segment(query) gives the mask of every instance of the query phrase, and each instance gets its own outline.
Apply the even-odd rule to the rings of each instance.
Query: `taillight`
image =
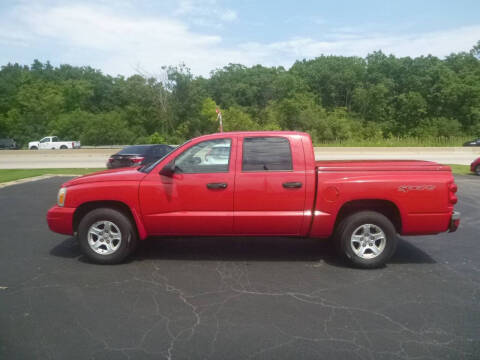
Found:
[[[458,201],[458,199],[455,193],[458,191],[458,188],[456,184],[455,183],[451,183],[450,185],[449,183],[449,202],[452,204],[456,204]]]
[[[131,160],[133,164],[140,164],[144,159],[144,157],[133,157],[129,160]]]
[[[109,158],[108,161],[108,163],[111,163],[115,160],[113,158]]]

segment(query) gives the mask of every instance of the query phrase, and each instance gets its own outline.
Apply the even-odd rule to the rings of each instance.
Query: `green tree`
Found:
[[[161,135],[157,132],[154,133],[148,137],[146,142],[149,144],[167,144],[168,142],[169,141],[165,137]]]
[[[260,130],[259,124],[255,122],[249,114],[243,111],[240,107],[236,106],[232,106],[223,112],[223,125],[225,131],[251,131]]]
[[[476,45],[473,46],[470,52],[470,54],[474,56],[478,59],[480,59],[480,40],[478,41],[477,41]]]
[[[106,113],[101,113],[89,118],[86,124],[86,126],[80,138],[82,143],[92,145],[122,145],[134,143],[136,136],[128,127],[126,122],[118,112],[113,111]]]
[[[350,110],[353,95],[355,88],[361,84],[365,77],[366,67],[366,63],[364,59],[357,57],[327,56],[321,56],[313,60],[304,60],[293,65],[290,71],[297,76],[303,79],[311,91],[319,97],[319,101],[325,108],[330,109],[337,107],[344,107]]]
[[[57,67],[35,60],[32,65],[6,64],[0,68],[0,136],[13,137],[21,144],[51,134],[82,140],[82,144],[158,142],[181,143],[187,138],[219,130],[214,108],[221,107],[226,130],[280,129],[309,131],[316,142],[350,138],[373,139],[396,136],[415,136],[424,137],[466,135],[480,135],[480,41],[469,52],[454,53],[443,59],[432,56],[398,57],[377,51],[364,57],[320,56],[314,59],[297,61],[288,71],[281,67],[247,66],[234,63],[213,71],[209,78],[195,77],[186,66],[166,67],[160,76],[133,75],[129,77],[105,75],[100,71],[87,66],[79,67],[66,64]]]
[[[217,106],[214,100],[208,97],[203,100],[202,105],[199,116],[201,124],[200,131],[203,133],[216,132],[219,128],[219,124],[217,121]]]

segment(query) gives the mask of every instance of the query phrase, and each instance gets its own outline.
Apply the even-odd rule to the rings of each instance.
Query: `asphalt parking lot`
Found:
[[[397,253],[386,268],[374,270],[351,269],[338,259],[328,244],[308,239],[262,238],[147,240],[129,263],[115,266],[101,266],[88,263],[81,255],[78,246],[72,238],[50,232],[45,221],[46,210],[54,203],[58,186],[66,179],[54,178],[0,189],[0,359],[342,359],[480,359],[480,177],[459,175],[459,209],[462,213],[462,226],[455,234],[400,239]]]

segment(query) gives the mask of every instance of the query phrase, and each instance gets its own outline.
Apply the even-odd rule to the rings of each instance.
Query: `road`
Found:
[[[459,185],[459,209],[463,214],[461,227],[456,233],[401,239],[397,253],[385,268],[373,270],[356,270],[338,260],[328,243],[316,240],[283,238],[262,238],[153,239],[145,242],[130,262],[116,266],[101,266],[88,263],[72,238],[50,232],[45,222],[45,212],[54,203],[58,186],[66,179],[54,178],[0,189],[0,359],[354,359],[480,359],[480,250],[478,235],[480,223],[480,181],[474,176],[456,177]]]
[[[35,151],[31,150],[8,150],[0,151],[0,169],[22,169],[45,168],[104,168],[110,155],[120,150],[117,149],[70,149],[68,150],[39,150]]]
[[[317,160],[360,159],[413,159],[433,161],[445,164],[460,164],[469,165],[475,158],[480,157],[480,148],[470,147],[460,147],[438,148],[424,147],[426,148],[355,148],[333,147],[315,147],[315,155]],[[118,151],[118,149],[78,149],[74,150],[46,150],[34,151],[28,150],[4,151],[0,151],[0,169],[43,168],[101,168],[106,166],[106,162],[110,155]]]

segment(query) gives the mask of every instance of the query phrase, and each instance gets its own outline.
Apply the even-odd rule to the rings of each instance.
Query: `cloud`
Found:
[[[38,51],[44,43],[50,44],[51,60],[55,62],[60,61],[97,65],[107,73],[133,74],[136,63],[143,67],[157,70],[163,65],[184,63],[191,64],[197,73],[207,74],[214,62],[208,59],[216,57],[209,50],[217,47],[221,40],[219,36],[193,33],[184,23],[173,18],[128,16],[116,14],[106,7],[71,4],[46,8],[30,6],[16,9],[14,20],[17,25],[17,37],[0,38],[0,41],[13,43],[17,39],[27,42],[29,46]],[[0,25],[0,33],[5,33],[2,28],[7,25]]]
[[[111,14],[104,8],[95,8],[79,5],[57,7],[44,11],[38,11],[34,9],[25,9],[24,23],[37,35],[63,40],[65,44],[70,44],[83,47],[114,51],[125,49],[141,49],[148,46],[154,49],[158,45],[169,48],[182,43],[183,48],[194,48],[208,46],[220,42],[219,36],[200,35],[192,34],[183,23],[166,18],[132,18]]]
[[[363,33],[352,29],[325,33],[323,40],[299,37],[283,41],[268,43],[251,42],[240,45],[244,52],[249,54],[254,63],[260,62],[265,65],[283,66],[288,67],[298,60],[313,58],[324,55],[358,56],[363,57],[375,51],[380,50],[387,54],[393,54],[400,57],[409,56],[414,57],[431,54],[442,58],[454,52],[468,51],[480,38],[480,25],[447,30],[417,34],[395,35],[372,33]]]
[[[252,42],[241,45],[245,52],[256,55],[255,57],[262,60],[262,63],[289,66],[296,60],[300,60],[304,58],[312,58],[322,55],[365,56],[374,51],[380,50],[388,54],[393,54],[400,57],[408,56],[415,57],[429,54],[440,57],[444,57],[454,52],[468,51],[480,38],[480,25],[475,25],[446,30],[416,34],[394,35],[374,33],[364,33],[360,30],[349,28],[344,28],[325,33],[322,40],[305,37],[292,38],[288,40],[269,43]]]
[[[271,42],[252,41],[230,44],[218,34],[205,34],[191,29],[182,17],[194,14],[200,5],[199,1],[183,1],[175,12],[175,16],[148,16],[126,11],[120,13],[108,5],[65,3],[50,5],[20,5],[4,16],[0,28],[0,42],[4,48],[0,57],[0,62],[20,61],[11,55],[20,49],[28,49],[29,62],[38,57],[42,60],[51,60],[53,64],[66,63],[77,65],[91,65],[111,74],[132,75],[138,66],[148,72],[157,73],[163,65],[177,65],[184,62],[196,75],[208,75],[211,70],[233,63],[240,63],[248,66],[260,63],[267,66],[291,66],[295,60],[325,55],[364,56],[376,50],[401,56],[416,56],[429,54],[443,56],[456,52],[469,50],[480,38],[480,25],[463,27],[440,31],[415,34],[394,35],[375,33],[350,28],[332,29],[316,37],[292,37],[281,41]],[[206,9],[217,9],[215,0],[203,0]],[[224,12],[227,20],[235,19],[236,14]]]
[[[197,25],[212,27],[217,28],[221,27],[222,23],[231,22],[237,19],[237,13],[233,10],[220,6],[216,0],[183,0],[179,2],[178,8],[174,11],[174,15],[186,17],[188,20]]]

